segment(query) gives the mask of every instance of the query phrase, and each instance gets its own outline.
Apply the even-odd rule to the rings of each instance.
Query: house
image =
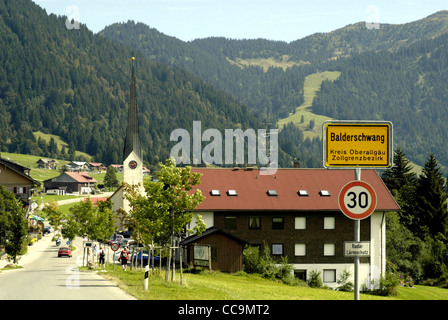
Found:
[[[44,190],[46,193],[61,194],[71,193],[78,194],[88,194],[92,192],[97,181],[86,173],[84,172],[64,172],[60,176],[50,179],[44,181]]]
[[[121,164],[111,164],[110,166],[116,170],[116,172],[123,172],[123,165]]]
[[[236,272],[243,269],[243,247],[249,243],[235,236],[214,227],[210,227],[200,235],[195,235],[185,239],[181,244],[187,248],[187,260],[189,263],[190,267],[199,266],[205,266],[210,267],[209,264],[211,261],[211,269],[226,272]],[[203,246],[210,247],[210,252],[206,251],[204,259],[202,252],[198,253],[196,248],[199,247],[199,251]]]
[[[78,172],[90,170],[89,169],[87,162],[75,161],[73,161],[69,163],[65,166],[71,171],[76,171]]]
[[[0,184],[5,186],[6,189],[14,194],[18,198],[22,201],[25,207],[29,210],[30,208],[31,198],[36,187],[40,186],[41,183],[30,177],[30,169],[9,160],[0,157]]]
[[[41,158],[36,162],[39,169],[46,169],[57,170],[59,162],[57,160],[53,159],[49,159]]]
[[[323,282],[330,287],[337,287],[336,281],[344,270],[350,270],[353,277],[354,271],[353,258],[344,256],[344,242],[354,240],[354,221],[343,214],[339,208],[338,195],[341,189],[346,183],[355,180],[354,170],[300,169],[278,169],[275,174],[267,175],[257,169],[219,169],[193,168],[192,171],[202,173],[201,183],[198,187],[206,198],[194,211],[202,216],[207,227],[213,227],[255,246],[263,248],[266,244],[274,258],[286,257],[292,266],[297,277],[306,280],[312,271],[320,272]],[[360,222],[360,231],[361,241],[370,241],[370,257],[360,258],[360,282],[370,287],[371,280],[378,280],[385,271],[385,213],[401,209],[375,170],[362,170],[362,180],[370,184],[377,194],[377,205],[374,213]],[[217,249],[219,254],[224,254],[225,247],[221,246]]]
[[[102,163],[88,162],[87,165],[89,171],[93,171],[97,173],[99,173],[106,172],[106,168],[104,167]]]

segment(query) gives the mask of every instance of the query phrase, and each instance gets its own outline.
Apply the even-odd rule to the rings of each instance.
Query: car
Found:
[[[119,242],[119,241],[124,239],[125,238],[121,235],[117,234],[113,236],[112,236],[110,240],[107,241],[108,245],[110,245],[115,242]]]
[[[140,251],[139,253],[134,256],[134,262],[136,262],[136,265],[139,266],[143,261],[143,264],[141,265],[146,266],[148,263],[148,259],[149,255],[148,251]],[[158,256],[154,256],[154,265],[157,266],[159,265],[160,257]],[[152,255],[150,259],[150,265],[152,262]]]
[[[52,232],[53,230],[51,227],[47,226],[45,227],[44,228],[44,234],[46,234]]]
[[[70,248],[68,247],[60,247],[58,251],[58,257],[66,256],[71,257],[72,257],[72,252]]]

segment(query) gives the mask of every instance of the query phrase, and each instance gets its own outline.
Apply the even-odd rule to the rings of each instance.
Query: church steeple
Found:
[[[130,154],[134,151],[137,156],[142,160],[142,151],[140,137],[139,133],[138,114],[137,104],[136,89],[135,73],[134,62],[136,58],[132,57],[132,69],[130,91],[130,101],[128,111],[128,115],[126,135],[125,140],[123,152],[123,161],[127,159]]]

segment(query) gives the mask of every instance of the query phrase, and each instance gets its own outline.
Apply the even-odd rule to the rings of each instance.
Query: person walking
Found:
[[[120,256],[120,260],[124,271],[126,271],[127,267],[127,264],[129,256],[129,250],[128,252],[126,245],[121,252]]]
[[[99,253],[99,264],[101,268],[101,264],[105,270],[105,255],[106,255],[105,251],[101,245]]]

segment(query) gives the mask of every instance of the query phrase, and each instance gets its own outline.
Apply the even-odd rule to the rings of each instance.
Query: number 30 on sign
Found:
[[[374,211],[376,207],[377,201],[377,197],[375,192],[373,188],[368,183],[361,181],[356,180],[348,183],[342,188],[339,194],[338,200],[340,209],[347,217],[352,219],[359,220],[364,219],[370,216]]]

